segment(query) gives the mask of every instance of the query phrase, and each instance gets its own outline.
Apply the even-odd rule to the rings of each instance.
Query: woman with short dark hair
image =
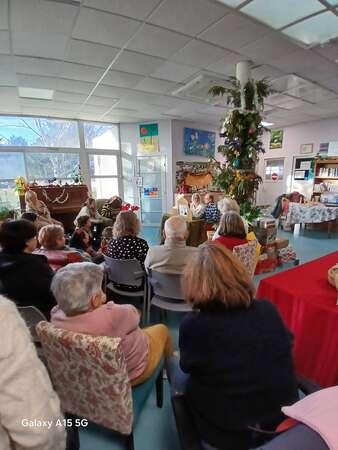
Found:
[[[5,222],[1,225],[0,232],[0,243],[2,250],[0,253],[0,270],[1,292],[11,299],[19,306],[27,306],[32,305],[38,308],[48,319],[51,308],[55,305],[55,301],[50,289],[53,273],[52,269],[49,267],[46,256],[32,254],[37,245],[37,230],[33,223],[26,220],[14,220]]]
[[[185,316],[180,327],[179,341],[181,370],[190,375],[187,383],[186,398],[188,403],[205,449],[226,449],[247,450],[260,445],[251,428],[259,428],[271,431],[284,419],[280,408],[297,400],[297,386],[291,351],[292,346],[291,337],[275,307],[267,301],[254,299],[255,288],[244,268],[232,253],[220,245],[212,242],[204,244],[198,248],[184,270],[182,287],[186,301],[193,307],[194,311]]]

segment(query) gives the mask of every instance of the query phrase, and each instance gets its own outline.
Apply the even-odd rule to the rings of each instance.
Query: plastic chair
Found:
[[[186,313],[192,310],[191,306],[185,303],[181,288],[181,274],[172,274],[157,272],[158,271],[149,270],[148,277],[149,289],[150,296],[147,307],[147,321],[149,324],[150,318],[150,310],[151,306],[156,306],[164,310]]]
[[[139,261],[135,259],[130,260],[114,259],[104,255],[105,265],[105,270],[108,278],[106,288],[117,294],[129,297],[143,297],[143,318],[145,318],[147,299],[147,290],[146,273],[143,269]],[[123,290],[115,287],[114,283],[132,286],[139,289],[133,291]]]
[[[177,428],[182,450],[203,450],[198,431],[195,425],[191,411],[185,397],[185,384],[180,381],[180,375],[177,363],[177,358],[173,357],[167,361],[166,368],[171,390],[171,400]],[[292,428],[271,440],[269,444],[259,447],[259,450],[282,450],[292,448],[292,450],[307,449],[309,448],[304,446],[294,447],[290,445],[281,445],[283,442],[289,444],[289,439],[283,440],[283,434],[291,433]],[[306,396],[320,389],[318,385],[309,380],[299,377],[298,380],[298,387]],[[318,447],[308,447],[312,450],[327,450],[327,448]],[[276,445],[272,444],[276,441]]]
[[[60,398],[61,406],[67,417],[73,418],[73,425],[75,417],[82,417],[97,425],[102,426],[125,437],[126,450],[134,450],[133,428],[152,389],[156,384],[157,396],[157,406],[162,408],[163,392],[162,376],[163,368],[163,359],[159,364],[151,378],[144,383],[132,389],[127,371],[125,358],[122,352],[120,343],[121,339],[102,336],[93,336],[62,330],[47,322],[40,322],[37,326],[37,332],[40,338],[44,354],[46,358],[54,388]],[[73,426],[73,430],[79,444],[79,431],[77,427]]]
[[[29,329],[34,343],[38,345],[40,344],[40,340],[38,335],[36,331],[36,326],[39,322],[47,320],[43,313],[37,308],[34,306],[17,306],[18,310],[21,316],[24,320],[26,324]]]
[[[256,265],[256,245],[257,245],[256,241],[251,241],[245,244],[236,246],[233,248],[233,252],[238,258],[241,262],[245,268],[250,277],[254,276]]]

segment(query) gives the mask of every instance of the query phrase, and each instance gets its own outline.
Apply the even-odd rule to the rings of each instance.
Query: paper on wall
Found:
[[[300,164],[300,169],[303,170],[310,170],[311,168],[311,161],[302,161]]]
[[[296,170],[294,175],[294,179],[304,179],[305,177],[305,170]]]

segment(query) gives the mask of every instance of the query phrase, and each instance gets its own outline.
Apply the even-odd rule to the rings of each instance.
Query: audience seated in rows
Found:
[[[113,231],[113,239],[110,240],[106,251],[106,255],[114,259],[119,259],[128,260],[135,259],[139,261],[144,268],[144,262],[149,248],[147,242],[143,239],[138,237],[140,230],[140,223],[136,214],[131,211],[121,211],[118,215],[114,224]],[[140,288],[118,284],[116,287],[123,290],[137,290]]]
[[[206,224],[206,229],[209,230],[213,230],[218,223],[220,219],[220,212],[214,200],[214,196],[211,194],[207,193],[204,198],[205,204],[206,204],[202,217],[205,220]]]
[[[243,221],[241,217],[236,211],[230,211],[222,215],[218,230],[219,236],[214,241],[224,246],[231,251],[232,251],[235,246],[242,245],[247,243],[246,234]]]
[[[32,343],[29,331],[13,302],[0,295],[0,339],[1,343],[0,351],[0,450],[36,449],[43,450],[65,450],[66,444],[66,437],[59,400],[53,389],[46,369],[40,360]],[[34,425],[36,420],[53,422],[51,427]],[[39,272],[36,272],[34,278],[38,277]],[[42,259],[40,256],[33,259]],[[54,425],[59,421],[59,426]]]
[[[192,200],[190,205],[190,209],[192,213],[193,218],[202,218],[204,213],[205,207],[205,206],[202,202],[201,197],[199,193],[194,193],[192,196]]]
[[[122,348],[126,361],[128,373],[133,385],[141,384],[151,376],[163,355],[167,357],[171,356],[173,352],[171,336],[167,327],[161,324],[150,327],[143,330],[139,327],[140,316],[136,308],[131,305],[119,305],[111,301],[106,304],[106,297],[102,290],[103,270],[100,266],[92,263],[74,263],[59,270],[55,275],[52,285],[52,289],[58,305],[52,311],[52,323],[57,327],[71,331],[98,336],[120,337]]]
[[[35,305],[47,318],[50,316],[50,311],[55,304],[54,298],[50,290],[50,287],[53,276],[53,272],[49,265],[46,256],[40,255],[32,254],[37,246],[37,230],[33,223],[26,220],[11,220],[3,223],[0,229],[0,243],[2,250],[0,253],[0,270],[1,292],[11,299],[19,306]]]
[[[255,287],[242,266],[232,253],[220,245],[210,242],[199,247],[185,268],[182,287],[185,299],[196,311],[187,314],[181,323],[179,336],[180,362],[181,369],[187,374],[186,396],[202,441],[206,442],[205,448],[248,450],[260,444],[254,440],[255,433],[251,431],[250,427],[272,430],[284,419],[280,408],[295,402],[298,398],[297,385],[292,358],[292,339],[275,307],[267,301],[258,301],[254,299]]]
[[[79,252],[66,246],[65,243],[64,228],[58,225],[46,225],[40,229],[38,236],[38,240],[41,247],[32,253],[46,256],[50,267],[55,271],[70,263],[85,261]]]
[[[166,220],[164,227],[164,234],[165,240],[164,245],[157,245],[149,248],[145,262],[146,271],[153,270],[164,273],[181,274],[190,256],[196,252],[196,247],[186,246],[186,240],[188,236],[188,232],[186,220],[180,216],[173,216]]]
[[[92,247],[91,221],[89,216],[80,216],[77,220],[77,227],[71,237],[70,242],[70,247],[74,248],[79,251],[84,258],[92,257],[96,257],[97,253]]]
[[[50,224],[55,224],[62,225],[60,222],[52,218],[50,212],[48,208],[44,202],[38,199],[37,195],[33,190],[28,190],[25,194],[26,213],[33,213],[37,215],[37,222],[36,224],[37,228],[41,228],[42,226]]]

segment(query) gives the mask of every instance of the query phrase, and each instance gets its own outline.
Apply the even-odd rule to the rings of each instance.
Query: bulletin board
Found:
[[[293,178],[295,180],[304,181],[308,181],[313,179],[314,177],[314,165],[315,161],[314,158],[308,158],[300,157],[295,159]]]

